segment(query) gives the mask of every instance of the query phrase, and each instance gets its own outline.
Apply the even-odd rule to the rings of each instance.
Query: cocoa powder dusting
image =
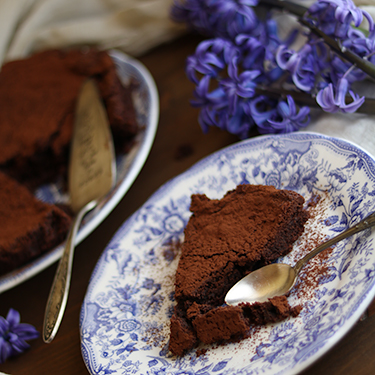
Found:
[[[310,214],[310,218],[305,226],[305,231],[296,244],[297,251],[290,253],[290,259],[293,265],[305,255],[313,250],[327,239],[322,229],[327,223],[325,219],[327,206],[329,205],[329,200],[328,193],[321,193],[321,195],[315,194],[305,203]],[[330,276],[330,264],[329,262],[333,247],[327,249],[310,260],[301,271],[298,278],[295,286],[290,293],[291,296],[295,296],[300,300],[304,301],[309,300],[314,296],[315,292],[321,281]]]
[[[294,250],[285,257],[286,262],[293,265],[302,257],[324,241],[326,238],[327,229],[326,212],[331,202],[328,193],[319,193],[311,196],[305,203],[305,207],[309,214],[309,218],[306,223],[304,232],[294,244]],[[312,299],[322,279],[330,277],[330,256],[333,249],[331,248],[324,251],[308,262],[302,270],[295,286],[288,296],[288,301],[293,304],[297,315],[301,307],[302,309],[308,301]],[[249,339],[244,341],[238,340],[235,347],[240,350],[244,344],[247,350],[255,350],[261,339],[264,326],[260,325],[252,325],[245,336]],[[165,264],[178,262],[180,255],[181,242],[177,241],[169,244],[164,244],[160,250]],[[165,346],[167,337],[164,329],[150,327],[143,338],[144,341],[153,346]],[[204,356],[210,348],[200,345],[195,353],[196,357]],[[171,274],[169,280],[164,273],[163,283],[169,284],[173,289],[174,279]],[[203,202],[196,200],[194,209],[199,211],[200,207]],[[211,349],[220,346],[220,342],[210,346]],[[211,207],[214,213],[219,208],[217,207]],[[223,233],[215,233],[215,236],[223,236]],[[228,343],[237,341],[233,337]],[[207,210],[206,203],[204,209]]]

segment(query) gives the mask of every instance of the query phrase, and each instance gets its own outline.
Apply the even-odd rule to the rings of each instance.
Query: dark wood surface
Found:
[[[46,345],[40,338],[30,342],[31,347],[26,353],[8,360],[4,364],[0,364],[0,371],[13,375],[42,375],[47,374],[60,375],[79,375],[88,373],[81,356],[79,329],[79,317],[81,306],[92,271],[101,253],[115,232],[124,221],[145,202],[150,195],[165,182],[184,171],[203,157],[225,146],[237,141],[235,137],[215,129],[204,136],[197,122],[198,111],[190,106],[189,101],[192,97],[193,86],[187,79],[184,72],[185,58],[193,52],[198,41],[195,37],[187,36],[167,45],[159,47],[140,58],[153,75],[159,91],[160,101],[160,121],[155,141],[146,164],[133,185],[119,204],[104,222],[85,240],[77,247],[74,262],[71,288],[66,311],[59,332],[52,343]],[[302,375],[325,374],[335,375],[340,374],[371,375],[375,374],[375,314],[359,322],[335,346],[308,369]],[[33,278],[10,290],[0,294],[0,315],[5,316],[11,307],[19,311],[23,322],[33,324],[41,332],[46,301],[56,268],[54,264]]]

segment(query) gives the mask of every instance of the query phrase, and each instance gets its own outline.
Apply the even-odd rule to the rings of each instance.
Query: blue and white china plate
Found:
[[[92,232],[107,216],[119,202],[130,188],[146,161],[155,137],[159,116],[159,100],[156,85],[150,73],[143,64],[119,51],[113,50],[109,52],[116,65],[119,76],[124,83],[135,82],[137,84],[133,93],[133,98],[136,109],[138,122],[142,130],[129,154],[119,156],[116,161],[117,167],[117,182],[114,190],[105,202],[87,216],[77,235],[77,245]],[[0,293],[17,285],[43,270],[61,257],[63,246],[59,246],[52,251],[40,257],[26,266],[0,277]],[[62,193],[60,186],[54,185],[40,187],[34,194],[42,200],[54,203],[58,202],[63,203],[67,201],[67,195]]]
[[[298,317],[275,324],[254,328],[252,336],[239,342],[223,345],[201,346],[182,357],[174,357],[168,350],[169,322],[174,304],[174,276],[178,261],[178,242],[183,240],[183,230],[190,216],[189,207],[191,193],[203,193],[212,198],[220,198],[228,191],[243,183],[264,184],[297,191],[308,199],[317,193],[323,197],[314,209],[315,214],[307,223],[305,232],[286,261],[294,262],[303,248],[325,236],[332,236],[375,210],[375,161],[370,155],[352,143],[312,133],[294,133],[289,135],[263,136],[241,142],[212,154],[163,186],[136,212],[125,222],[103,252],[93,273],[81,310],[80,325],[82,355],[90,374],[174,374],[204,375],[213,374],[295,374],[306,368],[331,348],[358,320],[373,298],[375,291],[375,264],[374,235],[369,230],[339,243],[332,251],[327,263],[328,274],[307,293],[292,293],[288,298],[291,305],[301,304],[303,308]]]

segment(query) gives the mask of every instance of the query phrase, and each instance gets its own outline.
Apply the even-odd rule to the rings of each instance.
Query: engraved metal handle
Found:
[[[366,229],[370,228],[375,225],[375,212],[362,219],[362,220],[358,223],[349,228],[343,232],[325,242],[306,255],[296,263],[294,267],[295,273],[297,275],[303,267],[310,259],[314,257],[321,252],[340,241],[357,233]]]
[[[51,342],[55,336],[61,323],[67,302],[70,283],[75,242],[76,235],[81,222],[86,213],[93,209],[97,205],[97,201],[91,201],[80,210],[74,218],[67,238],[62,257],[59,262],[51,290],[47,302],[44,320],[43,331],[43,340],[47,343]]]

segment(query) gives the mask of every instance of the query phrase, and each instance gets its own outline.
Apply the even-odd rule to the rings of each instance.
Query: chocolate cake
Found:
[[[60,244],[65,240],[70,224],[71,220],[69,216],[56,206],[41,202],[24,186],[21,185],[11,178],[0,172],[0,255],[0,276],[27,262]]]
[[[95,77],[103,100],[107,110],[117,151],[127,151],[134,137],[139,130],[131,97],[131,87],[124,87],[117,75],[114,63],[107,52],[90,49],[83,50],[73,49],[64,51],[60,50],[50,50],[38,53],[26,59],[9,62],[2,66],[0,74],[0,170],[33,188],[43,183],[55,180],[57,176],[63,174],[66,168],[73,125],[73,119],[76,100],[83,82],[87,77]]]
[[[298,314],[299,308],[290,307],[285,297],[276,297],[263,304],[243,304],[239,306],[229,306],[224,304],[224,298],[228,290],[247,273],[261,266],[268,264],[291,251],[293,243],[303,232],[308,213],[303,207],[305,199],[296,192],[260,185],[239,185],[235,190],[228,192],[221,200],[211,199],[202,194],[193,195],[190,209],[193,213],[185,229],[185,239],[181,249],[181,256],[176,274],[175,287],[175,298],[177,303],[171,321],[171,331],[169,348],[173,354],[180,355],[191,349],[200,341],[207,343],[217,342],[245,337],[251,325],[277,321]]]
[[[0,274],[6,273],[25,264],[42,253],[52,249],[65,240],[70,221],[69,217],[57,207],[37,201],[30,191],[43,183],[54,182],[65,174],[68,163],[69,148],[73,129],[74,113],[78,96],[83,83],[88,77],[95,78],[107,112],[117,153],[127,153],[134,142],[134,138],[139,131],[132,99],[133,83],[126,88],[117,76],[116,68],[108,53],[91,48],[84,49],[56,50],[43,51],[25,59],[9,62],[2,66],[0,73],[0,207]]]

